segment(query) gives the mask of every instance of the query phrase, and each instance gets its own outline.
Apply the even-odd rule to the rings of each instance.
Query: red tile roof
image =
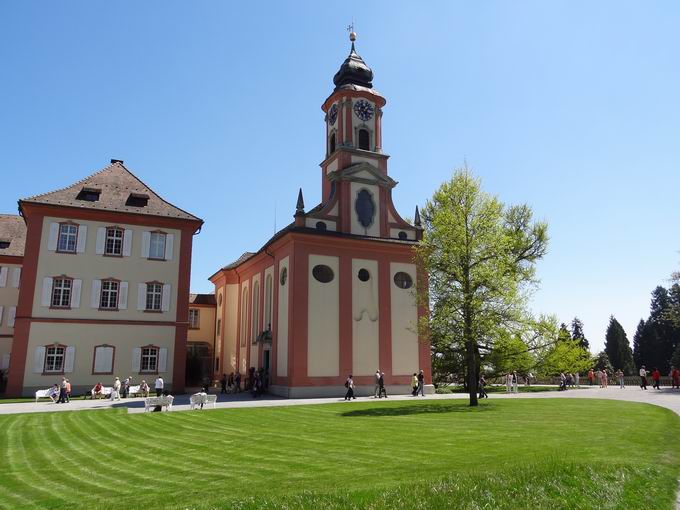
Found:
[[[0,240],[11,243],[7,248],[0,248],[0,255],[17,256],[23,256],[24,254],[26,235],[26,226],[23,218],[17,215],[12,215],[0,214]]]

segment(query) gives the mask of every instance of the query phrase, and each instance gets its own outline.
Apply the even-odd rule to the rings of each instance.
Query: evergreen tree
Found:
[[[558,333],[558,341],[565,341],[572,340],[571,334],[570,333],[565,323],[561,323]]]
[[[612,315],[606,332],[605,351],[612,365],[616,369],[622,369],[626,374],[631,375],[635,372],[634,368],[633,355],[630,345],[625,332],[623,328],[617,320]]]
[[[572,330],[571,335],[572,339],[578,340],[581,346],[585,349],[589,349],[589,342],[585,337],[583,331],[583,324],[581,320],[576,316],[572,321],[571,326]]]
[[[650,316],[646,326],[652,330],[647,332],[646,341],[649,350],[647,355],[646,364],[653,367],[658,367],[662,373],[668,373],[670,365],[670,359],[678,342],[678,332],[669,318],[672,308],[672,300],[669,291],[665,288],[661,286],[657,286],[652,293],[652,297],[650,309]]]
[[[635,367],[639,369],[641,365],[645,364],[645,355],[646,357],[644,339],[645,322],[642,318],[638,324],[636,331],[633,338],[633,356]]]
[[[598,353],[595,359],[595,370],[606,370],[610,374],[614,373],[614,369],[605,351],[601,351],[603,352]]]
[[[676,348],[671,359],[671,365],[677,368],[680,368],[680,343]]]

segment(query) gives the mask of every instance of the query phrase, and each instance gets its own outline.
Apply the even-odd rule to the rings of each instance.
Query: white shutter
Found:
[[[128,281],[122,281],[119,285],[119,293],[118,308],[122,310],[126,310],[128,303]]]
[[[52,287],[53,283],[53,279],[50,277],[45,277],[43,280],[42,294],[41,301],[41,306],[45,307],[49,307],[51,303]]]
[[[123,239],[123,248],[122,252],[123,256],[131,256],[131,250],[133,231],[130,229],[125,229]]]
[[[162,311],[169,311],[170,307],[171,293],[171,285],[169,284],[165,284],[163,285],[162,294],[162,303],[161,307]]]
[[[87,226],[81,224],[78,228],[77,240],[76,251],[78,253],[84,253],[86,244],[87,230]]]
[[[96,254],[100,255],[104,253],[106,233],[106,228],[102,227],[97,228],[96,245]]]
[[[159,349],[158,358],[158,373],[162,373],[166,372],[167,368],[167,361],[168,349],[166,348],[161,348]]]
[[[113,365],[113,358],[114,348],[110,346],[100,346],[95,349],[95,356],[94,371],[97,373],[111,373]]]
[[[94,280],[92,281],[91,304],[91,308],[98,309],[100,304],[101,280]]]
[[[59,223],[51,223],[50,226],[48,241],[47,248],[50,251],[56,251],[59,231]],[[42,368],[41,371],[42,373]]]
[[[43,373],[44,364],[45,356],[45,346],[39,346],[35,348],[34,357],[34,367],[33,369],[34,373]]]
[[[11,284],[12,287],[17,288],[19,287],[21,272],[21,267],[17,267],[13,269]]]
[[[4,307],[2,306],[0,306],[0,325],[2,325],[3,315]]]
[[[145,283],[138,283],[138,289],[137,310],[142,311],[146,309],[146,287],[147,287]]]
[[[82,279],[74,279],[72,282],[72,288],[71,305],[70,303],[71,308],[80,308],[80,303],[82,284]]]
[[[7,282],[8,271],[8,267],[0,267],[0,287],[5,287]]]
[[[68,346],[65,351],[64,364],[64,372],[69,373],[73,372],[74,368],[75,348],[74,346]]]
[[[7,370],[9,367],[10,358],[10,354],[4,354],[1,361],[0,362],[0,370]]]
[[[133,348],[132,355],[132,370],[135,374],[140,372],[141,364],[141,348]]]
[[[7,324],[8,327],[14,327],[16,314],[16,308],[17,307],[13,306],[9,308],[9,310]]]
[[[150,243],[151,233],[147,231],[143,231],[145,232],[142,232],[142,238],[141,257],[144,258],[149,258],[150,248]]]
[[[166,235],[165,246],[165,260],[171,261],[173,259],[174,239],[174,234],[168,234]]]

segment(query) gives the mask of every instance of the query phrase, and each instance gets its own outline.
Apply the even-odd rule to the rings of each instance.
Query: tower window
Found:
[[[333,134],[331,134],[329,145],[329,152],[331,153],[335,152],[336,148],[336,136],[334,132]]]
[[[370,150],[370,135],[367,129],[360,129],[358,133],[359,149],[366,150]]]

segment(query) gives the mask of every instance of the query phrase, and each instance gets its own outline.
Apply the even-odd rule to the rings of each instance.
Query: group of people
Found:
[[[671,389],[680,389],[680,370],[673,365],[669,374],[671,381]],[[647,390],[647,376],[651,374],[646,369],[646,368],[643,364],[639,370],[640,382],[640,389]],[[652,383],[652,387],[660,391],[660,386],[661,374],[657,367],[655,367],[651,373]]]
[[[387,394],[385,384],[385,373],[379,369],[377,369],[374,376],[375,377],[374,388],[374,398],[387,398]],[[424,396],[424,373],[422,369],[417,373],[413,373],[411,381],[412,396]],[[344,385],[346,389],[344,400],[346,401],[356,399],[354,392],[355,386],[352,373],[348,375]]]
[[[239,371],[231,372],[228,376],[225,373],[220,380],[221,394],[225,394],[238,393],[250,390],[255,399],[263,394],[269,386],[269,376],[267,371],[263,369],[257,370],[253,367],[251,367],[245,380],[242,389],[242,377]]]
[[[71,384],[68,378],[62,377],[61,383],[55,383],[51,389],[48,395],[53,403],[70,403],[71,388]]]

